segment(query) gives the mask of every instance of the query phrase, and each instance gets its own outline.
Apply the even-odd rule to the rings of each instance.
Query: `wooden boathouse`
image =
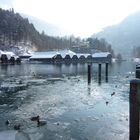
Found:
[[[21,61],[21,59],[12,52],[5,52],[0,50],[0,63],[5,64],[13,64],[18,63],[18,65]]]
[[[31,61],[40,61],[50,63],[71,63],[75,62],[80,63],[92,62],[97,63],[103,62],[104,63],[111,63],[112,59],[112,55],[108,52],[103,52],[91,54],[76,53],[69,50],[62,50],[60,51],[56,51],[40,52],[36,52],[28,59]]]

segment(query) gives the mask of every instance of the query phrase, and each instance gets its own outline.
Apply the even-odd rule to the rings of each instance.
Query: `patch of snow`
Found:
[[[59,54],[63,57],[61,58],[65,58],[66,55],[69,55],[72,59],[73,55],[77,54],[69,50],[62,50],[60,51],[55,51],[41,52],[36,52],[32,55],[33,56],[29,58],[33,59],[38,58],[52,58]]]
[[[133,61],[139,63],[140,65],[140,58],[133,58]]]
[[[13,130],[9,130],[5,131],[1,131],[0,134],[0,140],[15,140],[15,136],[17,132]]]
[[[86,58],[91,55],[89,54],[78,53],[76,54],[79,59],[82,55],[83,56]]]
[[[13,92],[17,92],[17,91],[26,89],[28,85],[27,84],[23,84],[9,83],[2,83],[2,85],[0,87],[1,91],[7,92],[11,92],[9,93]]]
[[[52,58],[57,55],[57,53],[52,51],[48,51],[50,52],[35,52],[30,58],[30,59],[41,58]]]
[[[99,53],[95,53],[91,56],[94,58],[99,57],[106,57],[111,54],[108,52],[101,52]]]
[[[66,55],[69,55],[71,59],[72,57],[74,57],[72,56],[77,54],[70,50],[62,50],[57,52],[63,57],[61,58],[65,58]]]
[[[116,62],[116,59],[114,58],[112,58],[112,62]]]

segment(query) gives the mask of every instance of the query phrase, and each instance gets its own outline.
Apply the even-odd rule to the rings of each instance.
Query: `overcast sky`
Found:
[[[50,23],[54,24],[71,32],[72,33],[76,36],[86,37],[91,35],[103,29],[104,27],[119,23],[120,22],[127,16],[135,12],[140,10],[140,0],[0,0],[0,7],[1,7],[6,9],[12,7],[14,8],[16,12],[27,14],[44,20]]]

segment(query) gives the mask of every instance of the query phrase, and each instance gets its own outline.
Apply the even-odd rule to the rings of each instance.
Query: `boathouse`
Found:
[[[15,63],[15,58],[16,57],[12,56],[11,57],[9,60],[10,63],[13,64]]]
[[[18,56],[22,59],[29,59],[31,56],[31,54],[26,54],[28,53]]]
[[[68,63],[72,62],[72,57],[77,54],[75,53],[70,50],[62,50],[58,52],[61,54],[61,55],[63,59],[63,62]]]
[[[111,63],[112,61],[112,55],[108,52],[98,52],[100,53],[95,53],[92,55],[93,61],[94,62],[98,62],[96,63],[100,62],[107,63],[105,62]]]
[[[53,58],[55,63],[62,63],[63,62],[63,58],[62,58],[61,54],[57,53]]]
[[[0,50],[0,61],[1,63],[10,64],[14,64],[16,62],[19,64],[21,61],[19,57],[17,56],[12,52],[5,52]]]
[[[72,57],[71,60],[72,58],[71,62],[72,60],[72,63],[77,63],[78,61],[78,57],[75,53]]]
[[[49,63],[54,61],[54,59],[57,54],[53,51],[48,51],[50,52],[36,52],[28,59],[31,61],[36,61],[49,62]]]
[[[84,55],[85,54],[79,54],[81,53],[77,54],[78,57],[78,61],[81,63],[85,62],[86,58]]]
[[[8,63],[8,58],[6,54],[1,54],[1,60],[0,58],[1,62],[2,63]]]
[[[89,54],[79,53],[75,54],[78,56],[78,59],[80,63],[87,62],[88,55],[89,56],[91,55]]]
[[[76,55],[75,53],[69,50],[63,50],[59,51],[55,51],[41,52],[35,52],[29,59],[29,60],[34,61],[41,61],[50,63],[52,62],[56,63],[71,62],[73,56]]]
[[[89,54],[86,59],[87,59],[87,62],[92,62],[93,57],[91,57],[93,56]]]
[[[60,51],[56,51],[40,52],[36,52],[31,56],[29,60],[32,61],[41,61],[49,63],[65,63],[78,62],[76,63],[81,62],[79,63],[88,62],[106,62],[110,63],[112,59],[112,55],[108,52],[105,52],[95,53],[91,55],[92,54],[76,53],[69,50],[62,50]]]

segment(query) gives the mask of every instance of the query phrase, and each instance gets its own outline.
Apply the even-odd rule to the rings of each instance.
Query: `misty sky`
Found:
[[[91,35],[96,32],[100,31],[104,27],[119,23],[120,22],[127,16],[135,12],[140,10],[140,0],[0,0],[0,7],[7,9],[12,7],[14,8],[16,12],[27,14],[44,20],[48,22],[56,25],[72,33],[76,36],[86,37]]]

